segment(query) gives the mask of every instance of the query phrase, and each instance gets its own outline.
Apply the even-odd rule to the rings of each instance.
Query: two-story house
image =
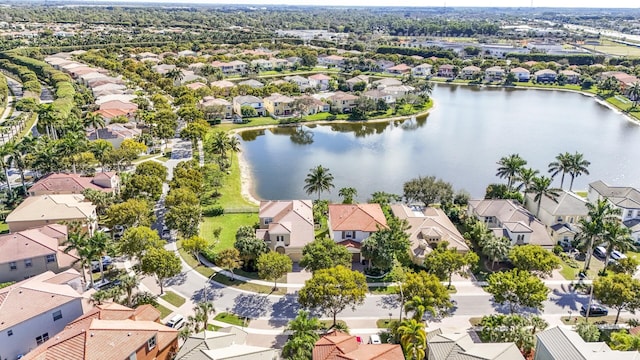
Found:
[[[636,241],[636,243],[640,243],[640,191],[632,187],[621,187],[611,186],[600,180],[589,184],[588,195],[589,202],[594,203],[602,199],[606,199],[614,206],[620,210],[620,218],[623,224],[631,230],[632,236]]]
[[[324,74],[315,74],[313,75],[308,77],[309,82],[310,86],[317,89],[321,91],[326,91],[329,87],[329,83],[331,79],[330,77]]]
[[[545,83],[555,82],[557,77],[557,73],[555,71],[548,69],[541,69],[543,70],[536,71],[534,74],[536,81],[536,82]]]
[[[352,254],[354,262],[359,262],[363,260],[360,253],[361,244],[368,237],[379,229],[384,229],[388,228],[384,214],[379,204],[329,204],[328,209],[328,225],[330,238],[340,245],[345,245]]]
[[[295,76],[286,76],[284,79],[287,81],[297,85],[301,91],[303,91],[308,88],[312,86],[309,79],[298,75],[293,75]]]
[[[278,93],[274,93],[269,96],[264,98],[264,106],[267,111],[269,115],[277,117],[283,117],[292,116],[293,112],[292,106],[295,100],[295,99]]]
[[[530,79],[530,71],[524,68],[520,67],[515,67],[517,68],[511,68],[510,73],[514,74],[515,77],[518,82],[528,82]]]
[[[474,79],[477,75],[481,73],[481,68],[471,65],[470,66],[466,66],[462,68],[459,74],[460,77],[464,79]]]
[[[349,87],[349,88],[352,92],[355,85],[359,83],[364,83],[365,85],[365,90],[367,86],[368,87],[369,80],[369,76],[365,75],[359,75],[346,80],[345,82]]]
[[[572,70],[561,70],[559,73],[565,76],[566,78],[567,83],[573,84],[577,84],[580,80],[580,73],[577,72]]]
[[[39,180],[28,189],[29,196],[33,196],[59,194],[82,194],[87,189],[116,194],[120,191],[120,177],[114,172],[99,172],[92,177],[79,174],[53,173],[44,177]]]
[[[511,241],[511,245],[520,245],[529,244],[538,245],[550,249],[556,244],[547,231],[545,226],[530,212],[517,203],[512,200],[492,199],[484,199],[482,200],[470,200],[468,206],[468,216],[476,217],[480,221],[484,222],[496,237],[506,237]]]
[[[57,273],[67,270],[73,267],[79,259],[75,252],[71,251],[67,253],[62,245],[67,240],[67,225],[52,224],[44,227],[26,230],[0,236],[0,283],[19,281],[50,271]]]
[[[338,91],[328,98],[331,102],[331,109],[334,109],[339,112],[344,113],[349,113],[356,106],[356,102],[359,98],[358,96],[351,94]]]
[[[208,120],[215,120],[219,118],[230,119],[233,115],[233,108],[231,102],[224,99],[218,98],[211,96],[205,96],[198,104],[198,108],[204,111],[205,115]]]
[[[540,203],[540,209],[537,217],[546,227],[549,234],[555,242],[565,247],[569,247],[579,231],[578,223],[580,219],[585,218],[588,216],[587,201],[571,192],[566,191],[562,191],[560,195],[555,201],[543,196]],[[535,200],[535,194],[528,193],[526,196],[526,209],[532,213],[536,213],[538,208],[538,204]]]
[[[55,195],[48,195],[32,196],[28,197],[8,215],[5,221],[9,227],[11,232],[15,232],[62,222],[71,222],[76,221],[80,223],[85,231],[92,236],[97,226],[97,221],[96,206],[85,200],[84,196],[80,194],[57,194]]]
[[[502,68],[498,66],[492,66],[494,67],[490,67],[485,70],[485,80],[488,81],[501,81],[505,76],[505,70]]]
[[[317,62],[318,60],[318,65],[329,67],[342,67],[344,64],[344,57],[336,55],[328,55],[330,56],[318,57]]]
[[[394,96],[384,90],[374,89],[362,93],[362,96],[373,100],[377,102],[381,100],[388,104],[393,104],[396,100]]]
[[[283,200],[279,201],[262,201],[260,205],[259,214],[259,227],[256,231],[256,237],[264,240],[268,244],[270,249],[289,256],[294,262],[298,262],[302,257],[302,250],[304,246],[314,240],[314,231],[313,208],[311,200]]]
[[[70,270],[57,275],[50,271],[44,273],[7,287],[0,289],[0,359],[16,359],[34,349],[39,345],[56,336],[69,322],[83,314],[82,295],[77,291],[81,290],[80,276],[75,270]]]
[[[431,75],[433,67],[431,64],[423,63],[412,68],[411,73],[415,76],[427,76]]]
[[[440,77],[451,78],[455,77],[455,66],[450,64],[444,64],[439,66],[437,74]]]
[[[236,114],[242,115],[242,107],[246,106],[251,107],[255,110],[258,116],[266,116],[266,109],[264,108],[264,104],[263,100],[255,96],[249,95],[243,96],[237,96],[233,98],[233,109]]]

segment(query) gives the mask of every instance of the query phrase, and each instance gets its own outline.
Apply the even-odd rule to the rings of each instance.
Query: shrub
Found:
[[[555,245],[553,248],[553,253],[556,255],[560,255],[563,251],[563,250],[562,246],[558,245]]]
[[[219,216],[224,214],[224,208],[220,206],[210,206],[203,208],[202,212],[204,216]]]
[[[212,247],[207,247],[207,248],[203,250],[200,254],[208,261],[212,263],[215,263],[216,259],[216,253],[213,249]]]
[[[337,118],[337,116],[333,114],[332,114],[328,116],[327,115],[326,120],[333,121],[331,120],[336,120]]]

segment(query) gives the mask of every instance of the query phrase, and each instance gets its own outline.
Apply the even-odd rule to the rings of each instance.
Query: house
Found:
[[[282,95],[278,93],[274,93],[264,99],[264,106],[270,116],[292,116],[293,112],[292,106],[295,100],[296,99],[286,96]]]
[[[72,321],[59,333],[26,355],[24,360],[71,359],[100,360],[108,359],[167,360],[172,359],[178,349],[178,330],[166,326],[160,323],[160,312],[150,305],[142,305],[135,310],[115,303],[98,305],[90,311]]]
[[[252,88],[260,88],[264,87],[264,84],[261,82],[257,80],[253,79],[249,79],[249,80],[242,81],[237,84],[251,87]]]
[[[99,105],[99,110],[111,110],[115,109],[125,111],[128,113],[135,113],[138,109],[138,105],[134,103],[129,102],[125,102],[118,100],[112,100],[110,101],[106,101]]]
[[[444,64],[439,66],[437,74],[440,77],[451,78],[455,77],[455,66],[450,64]]]
[[[393,78],[383,78],[372,83],[373,87],[377,88],[378,89],[383,90],[387,87],[392,86],[400,86],[404,84],[399,79]]]
[[[299,100],[303,103],[308,104],[308,108],[305,110],[300,109],[303,113],[303,115],[310,115],[322,112],[330,112],[330,105],[325,102],[308,95],[302,95],[304,96],[299,96],[294,99]]]
[[[482,200],[470,200],[468,206],[468,216],[475,216],[479,221],[484,222],[496,237],[506,237],[511,241],[511,245],[518,245],[529,244],[538,245],[550,249],[556,244],[550,236],[545,227],[534,215],[512,200],[494,199],[486,199]]]
[[[100,115],[107,124],[111,122],[114,118],[119,117],[125,117],[130,121],[134,120],[136,111],[132,111],[123,109],[100,109],[102,110],[95,111],[94,114]]]
[[[232,72],[236,73],[237,74],[242,74],[246,73],[246,69],[248,64],[242,61],[236,60],[235,60],[228,63],[232,68]]]
[[[176,66],[171,64],[160,64],[162,65],[158,65],[152,66],[152,70],[162,75],[164,75],[173,70],[176,69]]]
[[[621,92],[625,93],[626,89],[630,88],[634,84],[640,81],[638,78],[633,75],[630,75],[626,73],[618,71],[613,71],[609,72],[602,72],[599,77],[604,80],[611,77],[615,78],[618,82],[620,86]]]
[[[227,90],[236,86],[236,84],[230,81],[226,80],[221,80],[213,82],[210,85],[212,88],[215,87],[222,89],[226,89]]]
[[[383,91],[389,94],[395,98],[396,99],[398,99],[415,92],[415,88],[411,86],[405,85],[401,85],[397,86],[389,86],[385,87]]]
[[[79,76],[77,80],[82,84],[90,87],[89,82],[90,80],[99,79],[109,79],[110,77],[102,73],[93,71],[95,72],[93,72],[87,73]]]
[[[197,56],[197,53],[194,51],[188,50],[184,50],[179,52],[178,51],[178,56],[181,57],[193,57]]]
[[[197,90],[201,88],[206,88],[208,87],[205,83],[196,81],[198,82],[196,82],[187,84],[185,86],[191,90]]]
[[[269,58],[269,60],[268,61],[272,63],[272,67],[275,69],[285,69],[290,67],[294,64],[292,63],[291,63],[285,59],[273,58]]]
[[[302,255],[302,250],[304,246],[314,240],[314,231],[313,208],[311,200],[281,200],[277,201],[262,201],[260,205],[259,214],[259,227],[256,231],[256,237],[264,240],[268,244],[270,249],[289,256],[295,262],[301,261]]]
[[[369,76],[363,75],[359,75],[345,81],[345,82],[349,87],[349,91],[353,91],[354,84],[355,85],[359,83],[364,83],[365,85],[365,90],[368,85],[369,81]]]
[[[340,67],[344,65],[344,57],[336,55],[328,55],[330,56],[318,57],[318,65],[329,67]]]
[[[328,225],[330,238],[339,244],[347,247],[352,254],[354,262],[361,262],[360,250],[361,243],[373,233],[381,229],[387,229],[386,219],[379,204],[371,203],[373,204],[328,204]]]
[[[555,201],[543,196],[540,202],[540,209],[537,217],[546,227],[554,241],[564,246],[570,246],[579,230],[577,225],[579,220],[588,216],[587,201],[571,192],[563,191]],[[534,199],[536,194],[527,193],[525,203],[526,209],[532,213],[536,213],[538,204]]]
[[[257,59],[251,61],[251,65],[259,70],[264,71],[268,71],[273,69],[274,65],[271,61],[263,59]]]
[[[122,79],[113,77],[103,76],[105,77],[96,77],[90,78],[86,81],[86,85],[90,88],[94,88],[102,85],[109,84],[115,84],[124,85],[124,81]]]
[[[87,189],[91,189],[115,194],[119,192],[120,186],[120,177],[114,172],[100,172],[92,176],[84,176],[80,174],[52,173],[40,179],[28,189],[29,196],[34,196],[60,194],[82,194]]]
[[[344,113],[348,113],[356,106],[356,102],[359,98],[358,96],[338,91],[327,98],[331,101],[331,108],[339,112]]]
[[[607,344],[603,342],[585,342],[577,332],[558,326],[544,330],[536,334],[536,343],[534,360],[636,360],[640,360],[640,353],[637,351],[619,351],[611,350]]]
[[[581,74],[572,70],[561,70],[559,73],[565,76],[567,80],[567,83],[574,84],[575,84],[579,83]]]
[[[396,344],[365,344],[359,341],[359,337],[353,336],[339,330],[333,330],[320,338],[316,343],[313,349],[312,360],[340,360],[344,359],[371,360],[404,360],[405,358],[400,345]]]
[[[422,265],[427,254],[440,243],[445,241],[449,244],[449,248],[454,248],[460,253],[466,253],[470,250],[463,237],[445,213],[441,209],[432,207],[422,208],[418,206],[410,206],[403,204],[391,205],[391,210],[396,217],[402,220],[406,220],[409,225],[407,232],[409,236],[410,246],[410,255],[413,262],[418,265]]]
[[[0,289],[0,356],[4,359],[16,359],[34,349],[39,345],[56,336],[69,322],[83,314],[82,295],[78,292],[82,287],[79,273],[74,270],[55,275],[52,270],[4,288]]]
[[[222,359],[227,360],[272,360],[277,358],[276,349],[246,345],[247,332],[234,327],[227,327],[214,331],[204,330],[204,331],[190,336],[184,343],[175,357],[176,360],[218,360]]]
[[[424,63],[419,65],[412,68],[411,73],[415,76],[427,76],[431,75],[431,74],[433,67],[431,64]]]
[[[83,229],[92,235],[97,226],[97,221],[96,206],[91,203],[86,201],[83,195],[77,194],[50,195],[32,196],[28,197],[6,217],[6,222],[11,232],[15,232],[62,222],[66,222],[77,221],[83,224]]]
[[[258,116],[266,116],[266,110],[264,106],[263,100],[257,97],[250,95],[244,96],[238,96],[233,98],[233,109],[236,114],[242,115],[242,106],[248,106],[254,108],[256,111]]]
[[[0,283],[19,281],[50,271],[58,273],[72,268],[79,258],[73,252],[65,253],[62,244],[67,238],[67,227],[63,225],[53,224],[44,227],[21,231],[10,234],[0,235]]]
[[[135,95],[129,94],[116,94],[112,95],[109,95],[101,96],[95,99],[95,101],[94,101],[96,105],[100,106],[105,103],[113,101],[118,101],[126,103],[131,103],[136,97]]]
[[[459,76],[464,79],[473,79],[478,75],[476,74],[480,74],[481,70],[479,67],[471,65],[472,66],[467,66],[461,69]]]
[[[587,196],[590,203],[595,203],[599,200],[606,199],[621,212],[620,218],[623,224],[631,230],[633,239],[640,243],[640,191],[631,187],[620,187],[610,186],[602,181],[597,181],[589,184],[588,192]]]
[[[380,72],[383,72],[387,70],[389,68],[395,66],[395,63],[393,61],[381,59],[375,61],[376,67],[382,71]]]
[[[287,76],[283,79],[289,82],[293,83],[297,85],[301,91],[303,91],[311,86],[311,83],[309,79],[298,75],[293,75],[295,76]]]
[[[485,70],[485,80],[488,81],[500,81],[504,78],[505,74],[505,70],[502,68],[498,66],[492,66],[494,67],[490,67]]]
[[[441,329],[437,329],[427,334],[427,344],[428,354],[427,358],[430,360],[460,360],[464,359],[485,360],[523,360],[525,359],[514,342],[494,343],[475,343],[468,332],[443,333]]]
[[[530,71],[522,67],[515,67],[517,68],[512,68],[510,71],[515,77],[518,82],[528,82],[530,79]]]
[[[112,144],[114,148],[119,148],[123,141],[127,139],[133,139],[137,138],[142,134],[142,130],[136,127],[136,125],[131,123],[122,124],[116,123],[111,123],[102,128],[87,130],[87,138],[91,141],[99,139],[108,141]]]
[[[375,90],[370,90],[363,93],[361,95],[365,97],[374,100],[375,102],[382,100],[386,102],[384,103],[391,104],[395,103],[395,97],[384,90],[383,90],[373,89]]]
[[[410,73],[412,69],[411,67],[403,63],[402,63],[386,69],[386,71],[392,74],[403,74]]]
[[[124,93],[127,89],[127,87],[123,85],[119,84],[109,83],[107,83],[102,85],[96,86],[92,88],[92,93],[93,93],[95,97],[112,94],[120,94]]]
[[[210,96],[205,96],[198,104],[198,108],[202,109],[205,113],[209,120],[215,120],[215,117],[221,117],[225,119],[230,119],[233,115],[233,109],[232,104],[228,101],[224,99],[217,98]],[[207,108],[212,108],[216,111],[208,111]],[[218,108],[222,111],[219,111],[215,108]]]
[[[555,71],[548,69],[541,69],[543,70],[536,71],[534,74],[537,83],[538,82],[542,83],[549,82],[555,82],[557,77],[557,73]]]
[[[331,79],[330,77],[324,74],[315,74],[313,75],[308,77],[310,86],[315,88],[321,91],[326,91],[329,87],[329,83]]]

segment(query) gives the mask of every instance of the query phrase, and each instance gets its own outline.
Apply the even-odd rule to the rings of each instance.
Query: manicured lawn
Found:
[[[164,295],[161,296],[161,298],[176,307],[179,307],[183,305],[186,301],[183,297],[171,291],[166,291]]]
[[[376,321],[376,323],[377,327],[383,329],[387,329],[391,327],[391,325],[392,325],[398,321],[397,319],[380,319]]]
[[[579,272],[583,269],[584,265],[584,261],[580,261],[574,260],[573,267],[571,266],[571,262],[567,262],[561,259],[561,268],[559,272],[565,279],[570,280],[577,280]],[[598,272],[604,268],[604,263],[596,258],[593,257],[590,263],[590,268],[587,272],[587,279],[594,279],[598,276]]]
[[[173,311],[159,304],[158,305],[154,307],[161,312],[160,317],[162,319],[163,319],[170,315]]]
[[[214,319],[215,320],[227,323],[233,325],[240,326],[244,327],[249,325],[250,320],[247,319],[228,312],[223,312],[225,313],[220,313],[215,316]]]
[[[3,221],[0,221],[0,234],[8,233],[9,232],[9,228],[7,224]]]
[[[218,205],[219,205],[226,209],[231,208],[251,208],[258,209],[257,205],[250,203],[243,198],[241,191],[241,184],[240,169],[237,154],[232,154],[232,162],[229,170],[229,174],[223,178],[220,190],[221,195],[218,201]]]
[[[333,320],[320,320],[320,324],[321,323],[323,328],[328,329],[333,325]],[[336,323],[340,325],[344,328],[346,328],[346,322],[342,320],[336,320]]]
[[[207,325],[207,330],[214,331],[216,331],[220,329],[221,327],[210,324]]]
[[[627,114],[638,120],[640,120],[640,107],[637,107],[631,111],[630,110],[633,106],[631,102],[627,100],[627,102],[622,101],[616,97],[610,97],[606,99],[606,101],[611,104],[623,111]]]
[[[219,130],[227,131],[233,129],[251,127],[267,125],[276,125],[280,122],[270,117],[259,117],[257,118],[250,118],[248,123],[241,124],[227,123],[215,125],[213,128]]]
[[[396,294],[398,293],[397,288],[397,286],[390,286],[386,287],[369,287],[369,292],[372,294],[387,295],[392,294]]]
[[[257,213],[238,213],[236,214],[225,214],[215,217],[203,217],[203,221],[200,228],[200,236],[204,238],[211,243],[215,241],[213,234],[214,229],[221,227],[222,229],[219,241],[215,248],[216,251],[233,247],[235,240],[235,235],[239,227],[246,225],[247,226],[252,226],[259,221]]]
[[[614,324],[615,318],[615,311],[610,311],[609,314],[614,314],[602,317],[589,317],[588,322],[592,324],[599,323]],[[565,316],[561,317],[562,322],[567,325],[574,325],[578,323],[582,322],[586,320],[586,318],[582,316],[576,311],[571,317]],[[621,316],[618,321],[618,324],[622,324],[626,323],[627,319]]]

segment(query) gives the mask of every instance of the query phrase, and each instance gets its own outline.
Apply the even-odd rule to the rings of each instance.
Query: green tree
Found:
[[[538,245],[526,244],[528,245],[516,246],[509,251],[509,259],[515,267],[521,270],[525,270],[540,276],[550,276],[553,270],[558,268],[560,266],[560,262],[559,258],[549,251]]]
[[[91,142],[89,148],[89,149],[99,163],[101,170],[104,171],[105,165],[108,161],[110,156],[113,156],[113,145],[106,140],[100,139]]]
[[[133,258],[141,259],[146,251],[152,248],[158,249],[163,248],[164,243],[160,238],[157,231],[145,226],[139,226],[137,227],[128,228],[124,233],[118,244],[121,253]]]
[[[170,208],[165,215],[165,224],[171,229],[175,229],[184,238],[188,238],[197,235],[199,231],[199,227],[202,216],[202,211],[199,204],[192,205],[188,204],[180,204]]]
[[[492,295],[495,302],[502,305],[508,305],[511,314],[522,307],[527,307],[542,310],[543,306],[543,302],[547,299],[548,289],[540,279],[529,272],[524,270],[514,269],[509,271],[493,273],[487,279],[489,285],[485,290]]]
[[[640,308],[640,302],[639,298],[640,292],[640,280],[635,279],[631,276],[626,274],[614,274],[610,276],[596,278],[593,282],[593,296],[602,304],[617,310],[616,318],[614,323],[617,324],[621,310],[626,310],[632,312]]]
[[[369,260],[373,266],[384,271],[388,270],[392,267],[394,258],[407,265],[410,261],[408,254],[410,245],[408,230],[409,226],[406,220],[401,220],[394,217],[389,219],[387,228],[380,228],[363,241],[361,248],[362,255]]]
[[[288,323],[286,330],[292,333],[287,341],[284,345],[282,354],[284,358],[295,360],[304,360],[311,359],[315,344],[319,338],[318,331],[321,329],[322,325],[318,319],[309,315],[309,312],[303,310],[299,310],[297,316]]]
[[[561,153],[556,156],[555,161],[551,162],[548,167],[548,171],[553,179],[557,174],[561,173],[561,190],[563,187],[564,179],[566,174],[570,172],[572,167],[572,157],[570,153],[566,152],[565,153]]]
[[[534,200],[537,204],[536,217],[539,217],[539,214],[542,198],[545,197],[557,203],[557,199],[560,195],[561,189],[551,188],[552,178],[542,176],[540,177],[536,177],[532,180],[532,184],[529,188],[530,193],[534,194]]]
[[[194,205],[198,205],[199,201],[198,197],[188,186],[183,188],[175,188],[170,190],[167,195],[165,199],[165,208],[171,208],[183,204]]]
[[[199,264],[201,264],[199,254],[205,250],[210,247],[207,240],[199,236],[193,236],[189,238],[184,240],[183,240],[181,244],[183,249],[193,255],[195,259],[197,259]]]
[[[178,275],[181,272],[182,266],[180,258],[174,253],[163,248],[158,248],[152,247],[147,249],[141,260],[141,268],[142,272],[156,277],[161,290],[161,294],[164,293],[163,287],[165,279]]]
[[[581,323],[576,324],[575,329],[576,331],[585,342],[595,342],[599,341],[600,337],[600,333],[599,329],[597,325],[592,324],[585,320],[580,322]]]
[[[480,244],[482,248],[482,253],[486,256],[492,261],[492,270],[496,263],[503,260],[508,256],[510,249],[510,242],[508,238],[504,237],[496,237],[492,235],[487,237],[484,242]]]
[[[435,177],[436,176],[428,176],[426,177],[420,176],[404,183],[403,190],[404,198],[409,202],[421,202],[425,207],[437,202],[444,203],[450,202],[453,198],[453,190],[451,184]]]
[[[357,191],[355,188],[351,187],[340,188],[338,195],[343,198],[343,204],[352,204],[354,203],[354,199],[357,195]]]
[[[94,112],[88,112],[84,115],[83,122],[84,127],[90,127],[94,129],[95,129],[96,138],[99,139],[99,136],[98,129],[106,127],[105,126],[105,121],[103,117],[99,114]]]
[[[423,360],[426,356],[426,332],[422,323],[413,319],[407,319],[396,329],[399,336],[401,345],[403,349],[406,359]]]
[[[346,247],[338,245],[332,240],[328,238],[320,238],[322,239],[317,239],[305,245],[302,251],[302,258],[299,265],[309,271],[315,272],[322,269],[328,269],[340,265],[349,268],[351,267],[352,260],[352,256],[349,252]]]
[[[86,233],[76,232],[70,232],[67,239],[63,243],[65,253],[74,252],[78,256],[84,283],[86,284],[86,267],[90,264],[91,259],[95,257],[95,250],[90,246],[89,239]],[[92,288],[94,284],[93,277],[90,277],[90,281]]]
[[[627,90],[627,93],[628,97],[632,100],[633,104],[631,108],[632,109],[633,109],[637,108],[638,104],[639,102],[640,104],[640,82],[636,82],[631,85]]]
[[[162,180],[158,177],[147,175],[133,174],[128,179],[122,191],[122,196],[125,200],[134,198],[141,199],[146,199],[152,201],[157,201],[160,197],[162,193]]]
[[[249,236],[238,237],[234,243],[234,248],[238,250],[241,258],[246,269],[250,270],[255,271],[256,265],[256,261],[260,255],[264,254],[269,252],[269,248],[265,241],[256,237],[255,234],[255,230],[252,229],[253,233]]]
[[[434,316],[436,315],[436,311],[433,307],[429,299],[424,299],[415,295],[414,297],[407,301],[404,306],[405,313],[413,312],[413,319],[422,322],[425,312],[428,312]]]
[[[538,316],[525,316],[518,314],[511,314],[509,315],[499,314],[489,315],[483,317],[480,324],[482,330],[479,337],[485,342],[511,342],[515,343],[522,353],[526,355],[530,353],[535,343],[535,335],[538,331],[542,331],[548,327],[548,323]]]
[[[606,245],[606,252],[604,264],[609,264],[610,257],[613,250],[617,250],[621,252],[624,252],[635,249],[635,241],[631,236],[631,230],[618,221],[613,221],[605,223],[603,237],[604,242]]]
[[[239,251],[234,248],[228,248],[222,250],[217,254],[216,259],[216,264],[222,268],[226,270],[231,272],[232,276],[232,280],[235,280],[234,270],[240,268],[242,263]]]
[[[626,351],[640,351],[640,336],[636,335],[632,335],[623,330],[611,333],[611,347],[613,350]]]
[[[584,159],[582,154],[577,152],[571,156],[571,167],[569,173],[571,177],[570,187],[570,191],[572,191],[573,182],[575,178],[580,176],[584,174],[589,175],[588,167],[590,164],[590,162]]]
[[[320,200],[320,196],[322,192],[326,191],[330,191],[334,186],[333,182],[334,178],[329,169],[324,167],[321,164],[310,170],[305,179],[305,184],[304,189],[306,193],[310,195],[316,192],[318,196],[318,200]]]
[[[522,190],[526,194],[529,190],[529,189],[533,184],[534,179],[536,178],[540,171],[530,168],[523,168],[517,173],[517,180],[521,183],[517,186],[517,190]],[[526,201],[526,196],[525,199]]]
[[[195,333],[199,333],[200,331],[207,330],[208,325],[210,316],[215,314],[215,307],[212,301],[204,301],[196,304],[193,309],[194,311],[194,315],[188,317],[188,327],[194,331]]]
[[[287,255],[272,251],[270,251],[259,256],[257,260],[257,266],[259,277],[266,280],[274,280],[274,290],[277,290],[277,279],[292,271],[292,261]]]
[[[576,237],[578,248],[586,253],[586,258],[583,272],[589,269],[594,247],[598,245],[603,241],[605,228],[605,224],[610,222],[619,221],[617,217],[620,213],[620,209],[616,208],[606,199],[598,199],[595,204],[591,203],[586,204],[588,211],[588,217],[579,219],[579,225],[580,231]]]
[[[146,200],[138,199],[130,199],[122,203],[111,205],[106,211],[107,223],[112,228],[117,225],[120,225],[126,228],[137,226],[150,226],[155,218],[149,204]]]
[[[437,276],[442,281],[448,281],[447,287],[450,288],[452,280],[452,275],[456,273],[466,278],[468,267],[475,265],[478,261],[478,257],[475,253],[471,252],[464,254],[459,253],[455,248],[448,248],[448,244],[445,240],[436,246],[437,247],[425,256],[424,264],[429,272]]]
[[[425,305],[430,309],[433,309],[434,315],[443,315],[448,313],[453,306],[448,292],[446,288],[435,275],[423,271],[417,273],[413,272],[406,272],[406,279],[402,285],[404,292],[404,298],[411,299],[417,297],[426,301]]]
[[[313,273],[312,278],[306,282],[304,287],[299,291],[298,298],[299,303],[304,307],[313,309],[333,317],[333,326],[336,325],[336,315],[348,307],[354,308],[364,302],[368,288],[365,277],[362,273],[352,270],[340,265],[332,268],[319,270]]]
[[[137,165],[134,173],[138,175],[143,175],[155,177],[161,180],[161,182],[165,182],[168,176],[168,172],[167,168],[163,165],[157,162],[153,161],[147,161]]]
[[[640,265],[640,261],[634,257],[626,257],[619,260],[612,264],[608,264],[608,268],[617,273],[622,273],[632,275],[634,275]]]
[[[134,306],[132,300],[133,302],[133,290],[137,288],[139,284],[139,281],[136,275],[123,274],[117,278],[120,282],[120,286],[126,295],[126,306]]]
[[[510,192],[513,188],[512,187],[517,175],[521,170],[527,163],[527,161],[523,159],[517,154],[513,154],[501,158],[497,163],[498,167],[497,171],[496,176],[507,179],[507,186]]]

